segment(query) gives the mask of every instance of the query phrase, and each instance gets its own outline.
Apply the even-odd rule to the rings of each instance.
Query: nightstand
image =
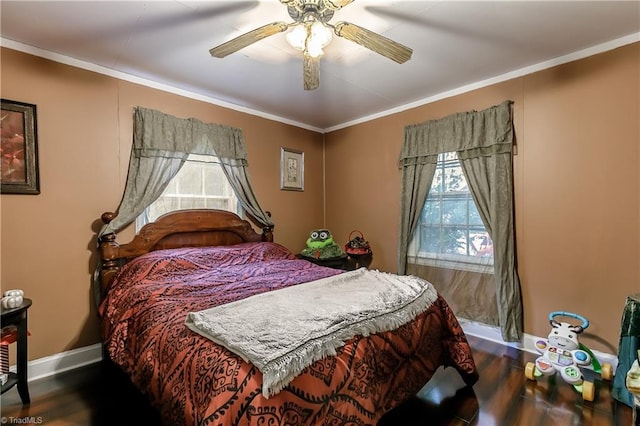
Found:
[[[347,262],[349,266],[349,270],[358,269],[362,267],[369,268],[372,262],[373,256],[371,252],[364,254],[348,254],[348,258]]]
[[[0,310],[1,316],[1,323],[3,328],[12,325],[17,326],[17,338],[16,342],[17,346],[16,357],[16,373],[10,372],[7,382],[2,385],[1,392],[3,394],[17,384],[18,391],[23,404],[28,404],[30,400],[27,381],[27,319],[27,312],[32,303],[32,299],[24,298],[22,304],[14,308]]]
[[[350,267],[348,256],[344,254],[340,256],[331,258],[319,259],[303,256],[297,253],[296,258],[306,260],[315,264],[336,269],[351,270]]]

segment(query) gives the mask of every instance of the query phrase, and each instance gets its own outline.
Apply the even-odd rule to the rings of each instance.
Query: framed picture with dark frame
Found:
[[[1,132],[0,155],[0,194],[40,194],[39,179],[39,172],[37,146],[37,136],[36,105],[4,99],[0,99],[0,128]]]
[[[285,190],[304,191],[304,152],[297,150],[281,147],[281,184],[280,189]]]

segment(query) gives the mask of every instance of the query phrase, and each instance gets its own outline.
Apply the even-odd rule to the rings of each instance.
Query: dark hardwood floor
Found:
[[[601,425],[630,426],[633,422],[631,408],[614,400],[611,395],[611,382],[601,381],[599,377],[588,377],[596,382],[596,396],[594,402],[585,402],[579,394],[559,377],[543,378],[533,383],[524,377],[524,366],[536,356],[469,335],[481,379],[471,388],[465,386],[456,371],[450,368],[439,370],[435,376],[416,397],[386,415],[379,426],[448,425],[510,426],[515,425],[548,426]],[[159,425],[160,421],[156,413],[113,365],[95,364],[29,383],[32,404],[22,406],[16,389],[12,389],[1,396],[2,424],[84,425]]]

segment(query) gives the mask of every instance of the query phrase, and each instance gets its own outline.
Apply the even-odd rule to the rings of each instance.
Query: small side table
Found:
[[[305,256],[301,254],[297,254],[295,258],[303,259],[315,264],[322,266],[329,267],[335,269],[349,270],[348,258],[346,254],[339,256],[331,258],[318,259]]]
[[[348,261],[349,269],[357,269],[362,267],[367,268],[371,265],[373,258],[373,254],[371,252],[363,254],[348,254]]]
[[[3,394],[17,384],[18,391],[23,404],[30,403],[27,380],[27,352],[28,348],[27,343],[27,312],[32,303],[32,299],[24,298],[23,302],[20,306],[13,308],[0,310],[1,316],[1,325],[3,328],[10,325],[15,325],[17,329],[16,373],[9,373],[9,377],[6,383],[1,386],[1,393]]]

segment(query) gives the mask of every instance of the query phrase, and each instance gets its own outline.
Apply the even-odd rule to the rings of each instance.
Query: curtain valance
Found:
[[[436,164],[438,154],[448,152],[458,152],[459,157],[463,159],[512,152],[513,135],[511,107],[512,101],[508,100],[500,104],[481,111],[473,111],[458,113],[439,119],[411,125],[405,127],[405,141],[400,157],[400,165],[405,166],[415,164]]]
[[[232,159],[246,162],[247,154],[241,129],[228,126],[203,122],[194,118],[181,119],[152,109],[137,107],[134,112],[134,129],[133,152],[136,157],[154,157],[179,158],[186,154],[195,154],[215,156],[221,159]]]

